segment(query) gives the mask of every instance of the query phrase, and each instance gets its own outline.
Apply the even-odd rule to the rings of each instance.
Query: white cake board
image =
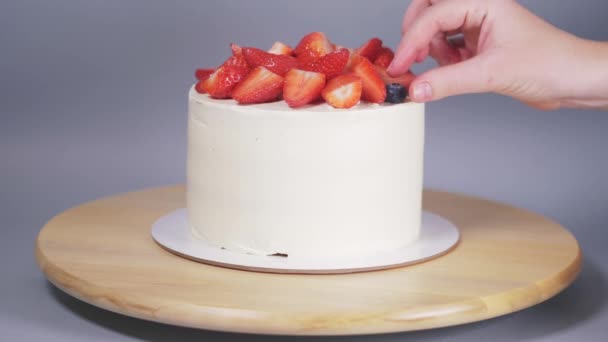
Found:
[[[444,254],[451,250],[459,242],[459,231],[452,223],[438,215],[428,212],[422,212],[420,236],[417,241],[402,248],[366,256],[340,257],[330,258],[326,257],[270,256],[253,255],[221,248],[210,243],[192,236],[189,227],[186,209],[182,208],[174,211],[158,219],[152,226],[151,235],[159,245],[176,254],[197,261],[209,264],[231,268],[253,271],[277,273],[328,274],[361,272],[391,268],[419,263]]]

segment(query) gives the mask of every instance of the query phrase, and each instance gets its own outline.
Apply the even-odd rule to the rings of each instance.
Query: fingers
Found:
[[[493,91],[493,87],[491,75],[487,72],[482,59],[479,56],[474,58],[461,62],[433,69],[418,76],[410,86],[409,93],[412,100],[416,102],[425,102],[440,99],[449,96],[467,93],[475,93]]]
[[[481,25],[485,16],[485,12],[479,9],[479,2],[475,2],[470,0],[445,0],[434,3],[434,5],[426,8],[410,23],[408,23],[408,29],[404,33],[395,54],[395,58],[387,70],[389,74],[394,75],[402,74],[410,68],[422,51],[430,45],[434,37],[439,33],[456,31],[465,25],[465,22],[469,21],[466,25]]]
[[[433,57],[441,66],[458,62],[461,60],[459,51],[450,45],[446,40],[444,34],[438,34],[431,40],[429,53],[431,57]]]
[[[427,8],[432,5],[430,0],[413,0],[412,2],[406,11],[403,21],[401,30],[402,34],[408,31],[410,26],[421,13]]]

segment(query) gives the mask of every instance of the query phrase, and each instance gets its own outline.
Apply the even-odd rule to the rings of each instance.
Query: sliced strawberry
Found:
[[[320,32],[312,32],[303,37],[302,39],[296,47],[294,51],[295,56],[301,61],[306,62],[317,59],[333,51],[334,47],[332,43],[328,40],[324,33]]]
[[[245,78],[249,72],[250,68],[242,55],[238,55],[236,56],[232,56],[225,61],[222,65],[205,80],[203,82],[201,86],[203,91],[210,94],[213,98],[229,98],[233,89],[239,82]]]
[[[235,88],[232,93],[232,98],[242,104],[249,104],[269,102],[277,99],[280,95],[283,88],[284,78],[262,66],[258,66],[240,83]]]
[[[304,70],[318,72],[325,74],[327,77],[329,79],[338,75],[342,74],[349,59],[349,51],[346,49],[340,49],[327,54],[319,58],[319,59],[303,63],[301,63],[300,68]]]
[[[228,58],[222,65],[223,66],[233,66],[238,68],[242,68],[251,69],[245,58],[242,53],[238,52],[236,54]]]
[[[383,47],[377,55],[374,61],[374,64],[384,69],[385,69],[389,66],[392,61],[394,57],[394,53],[393,52],[390,48],[387,47]]]
[[[198,81],[195,86],[195,90],[199,93],[202,94],[206,93],[206,92],[204,88],[204,81]]]
[[[376,69],[378,73],[382,79],[385,84],[389,84],[396,83],[400,84],[407,89],[414,79],[415,79],[416,75],[409,71],[402,75],[397,77],[392,77],[387,73],[385,68],[376,65]]]
[[[366,58],[359,56],[353,60],[352,70],[353,74],[360,77],[363,85],[362,98],[363,100],[374,103],[383,103],[386,97],[386,91],[385,84],[375,66]]]
[[[242,47],[234,43],[231,43],[230,45],[232,52],[234,56],[241,55],[242,53]]]
[[[270,53],[280,55],[285,55],[290,56],[293,54],[293,50],[290,46],[278,41],[273,44],[273,46],[267,51]]]
[[[296,58],[290,56],[273,54],[256,48],[246,47],[243,50],[243,54],[248,64],[253,68],[260,66],[264,66],[269,70],[281,76],[283,76],[290,70],[297,67],[298,62]]]
[[[283,90],[283,99],[287,102],[290,107],[296,108],[307,104],[319,98],[326,82],[326,75],[322,73],[295,69],[291,69],[286,75]]]
[[[207,79],[215,70],[216,69],[200,69],[200,68],[195,70],[195,78],[199,81],[203,81]]]
[[[380,51],[381,51],[383,42],[378,38],[372,38],[357,49],[357,53],[362,56],[373,62],[377,56]]]
[[[322,96],[325,101],[333,107],[338,108],[349,108],[354,106],[360,101],[362,94],[362,80],[358,76],[347,74],[336,77],[330,80],[327,85],[322,91]]]

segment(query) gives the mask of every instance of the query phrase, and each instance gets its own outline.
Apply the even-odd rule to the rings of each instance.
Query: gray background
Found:
[[[323,30],[333,40],[347,46],[357,46],[368,37],[380,36],[392,47],[398,42],[401,18],[409,1],[175,1],[21,1],[2,1],[0,5],[0,247],[0,340],[90,341],[113,340],[283,340],[269,337],[198,331],[156,324],[110,313],[68,297],[48,284],[38,269],[33,256],[35,236],[44,223],[55,214],[81,202],[119,192],[183,182],[185,170],[186,93],[195,67],[217,66],[229,53],[228,42],[269,48],[275,39],[294,44],[305,32]],[[541,113],[510,99],[492,95],[473,95],[447,99],[428,106],[425,186],[477,195],[537,211],[567,226],[579,239],[585,254],[584,269],[579,279],[565,292],[543,304],[515,314],[475,324],[421,332],[376,336],[373,340],[385,341],[433,339],[438,341],[505,340],[571,341],[577,339],[599,340],[608,325],[606,294],[608,198],[608,136],[608,112],[565,110]],[[535,12],[560,27],[587,38],[608,40],[608,1],[524,1]],[[573,65],[571,70],[563,70],[565,83],[577,67]],[[433,65],[429,62],[416,67],[417,72]],[[372,340],[366,336],[354,340]]]

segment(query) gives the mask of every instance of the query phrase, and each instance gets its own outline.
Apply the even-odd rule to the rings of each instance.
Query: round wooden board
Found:
[[[443,256],[424,263],[389,270],[339,275],[303,275],[248,272],[203,264],[174,255],[154,243],[149,228],[158,217],[185,205],[184,186],[172,186],[118,195],[87,203],[63,212],[47,223],[38,236],[36,252],[40,267],[51,282],[66,292],[91,304],[126,315],[176,325],[222,331],[298,335],[340,335],[382,333],[434,328],[482,320],[516,311],[544,301],[561,291],[575,279],[581,267],[581,253],[577,242],[569,232],[554,222],[530,212],[482,199],[445,192],[424,191],[424,209],[445,217],[460,228],[461,240],[454,250]]]

